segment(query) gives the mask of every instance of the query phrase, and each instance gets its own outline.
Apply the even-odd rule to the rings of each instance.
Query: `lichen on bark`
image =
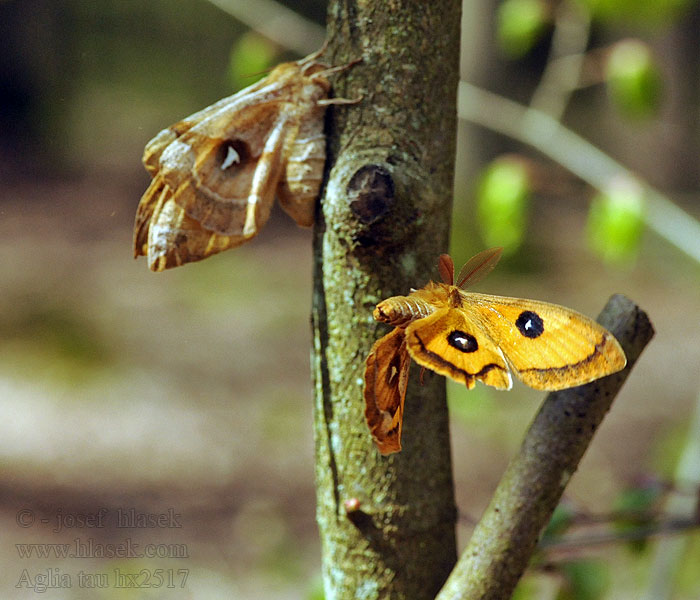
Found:
[[[459,47],[460,2],[453,0],[439,3],[401,2],[332,2],[329,8],[329,62],[340,65],[360,57],[363,61],[336,79],[335,95],[363,98],[357,105],[333,107],[328,112],[329,172],[314,234],[313,363],[315,390],[317,517],[322,541],[324,586],[327,600],[350,598],[433,599],[455,562],[455,510],[449,444],[448,422],[443,378],[430,376],[419,386],[414,371],[407,395],[402,453],[388,457],[381,456],[373,445],[363,417],[362,380],[365,358],[382,329],[372,318],[372,308],[380,299],[423,285],[433,274],[438,255],[447,249],[454,164]],[[350,500],[353,508],[348,514],[344,504]]]

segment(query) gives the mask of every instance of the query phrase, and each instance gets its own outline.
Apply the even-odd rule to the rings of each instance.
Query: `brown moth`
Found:
[[[325,47],[300,61],[279,64],[262,80],[192,115],[162,131],[146,145],[142,162],[153,179],[138,205],[134,228],[134,254],[147,256],[149,268],[158,271],[196,261],[241,244],[255,236],[268,219],[276,194],[282,207],[301,227],[313,225],[316,198],[319,192],[325,160],[324,114],[327,105],[358,102],[341,98],[328,99],[330,84],[327,76],[358,62],[331,68],[317,61]]]
[[[626,366],[626,357],[620,345],[613,335],[593,320],[568,308],[540,301],[467,292],[461,289],[480,280],[494,268],[501,255],[501,248],[492,248],[476,255],[462,268],[455,283],[453,260],[447,255],[440,255],[438,269],[443,283],[431,282],[407,296],[391,297],[379,303],[373,313],[376,320],[392,325],[394,329],[376,342],[366,360],[364,395],[366,420],[376,445],[383,455],[400,451],[404,402],[411,359],[420,365],[473,388],[477,380],[498,389],[509,390],[512,386],[511,372],[527,385],[539,390],[558,390],[583,384],[619,371]]]

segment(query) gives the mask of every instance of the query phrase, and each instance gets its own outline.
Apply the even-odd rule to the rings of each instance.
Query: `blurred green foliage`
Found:
[[[532,577],[526,576],[520,580],[513,593],[510,600],[535,600],[540,597],[538,586]]]
[[[513,155],[495,159],[484,171],[479,179],[476,196],[478,221],[481,235],[487,246],[503,246],[505,256],[516,253],[523,241],[526,233],[531,188],[528,170],[524,162]]]
[[[590,11],[594,18],[615,22],[633,22],[648,25],[652,27],[658,27],[666,24],[695,2],[697,0],[575,0]]]
[[[683,558],[683,560],[680,566],[676,583],[679,594],[682,593],[691,598],[698,597],[698,566],[700,563],[700,532],[696,529],[695,531],[686,533],[688,541]]]
[[[679,83],[679,68],[670,72],[668,85],[649,43],[636,39],[623,39],[612,44],[603,38],[615,39],[617,23],[625,22],[625,34],[649,35],[649,28],[665,40],[654,44],[657,48],[681,47],[690,47],[692,30],[679,19],[698,4],[697,0],[565,0],[554,5],[538,0],[501,0],[497,8],[495,41],[509,58],[518,60],[526,72],[536,67],[541,73],[529,73],[521,78],[512,74],[513,82],[508,84],[519,96],[518,84],[526,80],[531,87],[534,82],[533,106],[560,122],[564,114],[582,114],[576,97],[604,84],[613,105],[621,115],[647,125],[644,131],[619,130],[611,145],[625,145],[625,136],[648,135],[664,121],[693,126],[694,119],[678,115],[677,106],[661,114],[664,87],[677,89],[676,96],[683,96],[686,103],[697,95],[688,85]],[[695,251],[679,233],[678,239],[655,226],[659,221],[646,221],[646,198],[632,186],[620,186],[612,180],[607,189],[599,192],[590,208],[587,228],[588,246],[609,265],[630,266],[640,250],[641,234],[646,224],[686,252]],[[476,195],[477,220],[482,237],[490,245],[503,245],[511,255],[520,247],[525,236],[529,195],[539,190],[544,181],[537,181],[537,190],[511,165],[510,173],[491,164],[482,173]],[[518,122],[509,123],[503,130],[516,139],[544,147],[551,132],[541,125],[536,137],[531,134],[534,123],[525,112]],[[600,189],[604,179],[610,179],[602,161],[591,161],[588,181]],[[561,163],[576,173],[581,161],[572,142],[570,155],[563,149]],[[664,172],[662,166],[655,175],[685,182],[688,169],[668,168]],[[560,42],[550,47],[540,42],[549,27],[554,27],[552,40]],[[694,74],[697,58],[691,56],[684,67]],[[696,23],[697,11],[688,15],[688,23]],[[595,127],[595,117],[583,119]],[[506,122],[517,119],[504,113]],[[687,144],[689,153],[695,150],[693,143]],[[608,132],[601,131],[596,134],[604,139]],[[562,122],[562,135],[569,127]],[[609,116],[601,113],[600,120]],[[541,142],[530,142],[538,137]]]
[[[461,421],[468,427],[482,427],[492,419],[496,408],[497,399],[492,391],[485,386],[477,386],[471,390],[455,382],[448,380],[448,405],[451,416]]]
[[[598,600],[603,598],[610,584],[609,564],[601,560],[578,560],[565,563],[559,567],[565,578],[565,582],[555,600]]]
[[[556,508],[548,524],[543,533],[542,538],[544,540],[561,535],[569,529],[576,515],[575,510],[567,503],[563,501]]]
[[[520,58],[529,52],[539,40],[549,24],[549,9],[543,0],[505,0],[498,6],[497,19],[497,40],[501,49],[508,57],[516,59]]]
[[[607,61],[605,74],[609,94],[614,104],[624,116],[640,119],[652,117],[658,114],[661,105],[663,84],[661,74],[648,45],[639,40],[629,39],[618,42],[611,51]]]
[[[251,85],[266,75],[267,71],[278,62],[279,54],[279,47],[265,37],[250,31],[240,36],[232,46],[228,69],[228,79],[233,90],[238,90]]]
[[[314,577],[310,584],[310,588],[307,593],[305,600],[324,600],[325,596],[322,577],[319,575],[316,577]]]
[[[651,470],[661,478],[668,480],[674,479],[677,466],[692,435],[690,428],[690,423],[686,420],[684,420],[658,434],[654,441],[651,463]]]
[[[638,531],[640,529],[652,525],[654,510],[662,496],[663,491],[661,486],[650,486],[630,487],[622,491],[614,503],[614,509],[618,514],[613,524],[615,530],[622,534]],[[627,547],[634,552],[642,552],[647,546],[648,541],[645,537],[641,539],[634,539],[627,542]]]
[[[591,202],[587,226],[587,236],[589,247],[607,263],[622,265],[633,262],[639,250],[642,233],[644,229],[644,217],[645,207],[643,190],[633,182],[620,179],[613,182],[605,192],[597,194]]]
[[[100,368],[108,365],[112,357],[108,343],[78,307],[56,304],[39,300],[26,299],[14,303],[14,310],[3,312],[0,321],[0,337],[3,341],[0,351],[0,356],[6,366],[12,365],[19,372],[26,371],[29,379],[44,378],[73,382],[96,376]]]

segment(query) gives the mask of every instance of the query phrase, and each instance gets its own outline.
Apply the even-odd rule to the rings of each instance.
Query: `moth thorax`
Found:
[[[400,328],[417,319],[424,318],[428,316],[434,312],[435,307],[423,300],[406,296],[396,296],[384,300],[377,305],[373,314],[375,320],[389,324]]]
[[[448,302],[450,307],[454,308],[458,308],[462,306],[462,298],[459,289],[455,286],[450,287]]]

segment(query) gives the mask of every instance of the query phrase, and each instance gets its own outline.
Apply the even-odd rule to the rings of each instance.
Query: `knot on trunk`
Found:
[[[416,217],[415,211],[409,202],[401,201],[401,188],[406,187],[397,184],[390,165],[369,162],[356,170],[349,179],[345,189],[348,205],[355,221],[352,236],[352,240],[357,246],[374,250],[384,248],[389,248],[401,245],[410,237]]]
[[[393,206],[395,197],[395,188],[393,178],[390,172],[384,166],[373,164],[361,166],[354,174],[347,185],[347,194],[351,209],[356,218],[364,225],[370,225],[380,220],[388,214]]]

